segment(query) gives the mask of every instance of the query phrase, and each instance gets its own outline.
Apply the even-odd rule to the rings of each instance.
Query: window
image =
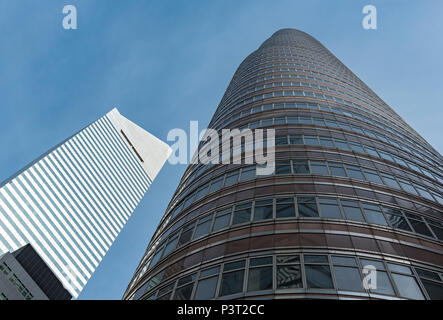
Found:
[[[240,205],[236,205],[233,218],[233,225],[248,222],[250,222],[251,212],[251,202],[243,204]]]
[[[432,234],[423,220],[422,217],[408,213],[406,215],[413,228],[417,233],[427,236],[432,237]]]
[[[195,294],[194,299],[199,300],[206,300],[214,298],[218,280],[218,274],[220,269],[218,266],[212,268],[201,271],[200,275],[200,279],[197,285]]]
[[[311,171],[312,174],[327,175],[329,175],[329,172],[325,162],[314,161],[310,161]]]
[[[346,218],[349,220],[364,222],[365,221],[360,208],[358,202],[345,200],[340,200]]]
[[[3,271],[4,274],[7,275],[11,272],[11,270],[8,265],[4,262],[1,264],[0,265],[0,271]]]
[[[263,200],[257,201],[255,202],[254,213],[254,221],[265,220],[274,218],[273,217],[273,202],[272,198],[267,200]]]
[[[337,148],[345,150],[350,150],[350,149],[346,141],[335,139],[335,144]]]
[[[224,272],[222,276],[220,291],[220,296],[224,296],[241,292],[243,291],[244,271],[245,261],[240,261],[238,262],[234,262],[225,264],[224,268]],[[230,271],[234,269],[236,271]]]
[[[319,203],[321,215],[324,218],[342,219],[340,208],[336,199],[328,198],[319,198]]]
[[[418,195],[417,191],[414,189],[410,182],[402,179],[398,179],[400,185],[404,191],[411,193],[415,195]]]
[[[429,223],[428,224],[438,239],[443,240],[443,224],[437,221],[431,220],[432,219],[427,219],[425,220]]]
[[[364,150],[361,145],[354,143],[349,143],[352,150],[360,153],[365,153]]]
[[[272,257],[266,257],[262,258],[250,258],[250,266],[248,278],[248,291],[253,291],[268,290],[272,289],[272,277],[273,279],[272,270],[273,270],[272,263]]]
[[[399,292],[400,296],[411,299],[424,299],[424,297],[414,277],[394,273],[393,272],[392,277],[396,285]]]
[[[325,147],[329,147],[333,148],[334,147],[334,143],[333,143],[332,139],[328,138],[320,137],[320,141],[321,145]]]
[[[213,215],[214,214],[212,214],[200,219],[194,233],[193,238],[194,239],[196,239],[205,235],[209,233],[212,221]]]
[[[209,193],[211,193],[218,190],[222,187],[224,178],[224,176],[218,178],[214,180],[213,180],[210,186]]]
[[[293,255],[289,256],[276,256],[277,262],[277,289],[299,288],[303,288],[302,280],[302,276],[300,264],[300,259],[298,255]]]
[[[387,223],[385,218],[379,206],[365,203],[363,203],[362,206],[363,207],[367,222],[375,224],[387,226]]]
[[[275,145],[286,145],[288,144],[288,140],[287,136],[276,136],[275,139]]]
[[[400,187],[399,185],[393,176],[386,174],[382,174],[382,177],[386,185],[393,188],[400,189]]]
[[[277,198],[276,201],[276,218],[280,218],[295,217],[295,213],[294,202],[293,198]]]
[[[238,182],[238,170],[231,172],[226,175],[225,186],[225,187],[230,186]]]
[[[174,250],[177,244],[178,240],[178,235],[174,235],[176,236],[171,236],[170,240],[169,240],[167,245],[166,245],[163,253],[163,257],[167,256],[168,254]]]
[[[178,244],[178,246],[181,246],[187,243],[191,240],[195,224],[195,222],[190,224],[189,224],[183,228],[180,237]]]
[[[317,217],[319,216],[316,203],[314,197],[297,197],[299,217]]]
[[[378,171],[367,169],[363,169],[364,173],[368,181],[379,184],[383,184],[383,183],[380,177],[377,172]]]
[[[318,137],[316,136],[306,136],[304,137],[305,143],[305,144],[310,145],[319,145]]]
[[[240,182],[252,180],[256,178],[256,168],[255,166],[252,166],[248,167],[242,168],[240,179]]]
[[[231,217],[232,208],[228,208],[217,212],[216,215],[214,222],[213,229],[213,231],[217,231],[226,227],[229,226]]]
[[[304,144],[303,139],[304,138],[300,135],[290,135],[289,138],[290,144],[293,145],[302,145]]]
[[[196,274],[192,274],[184,277],[178,280],[177,284],[177,288],[175,291],[173,299],[176,300],[189,300],[191,297],[194,285],[194,282],[196,278]]]
[[[360,259],[361,263],[363,268],[364,268],[369,265],[371,265],[375,267],[377,272],[376,273],[376,288],[374,289],[370,289],[370,291],[375,293],[391,295],[395,295],[391,282],[387,273],[385,270],[383,263],[379,261]]]
[[[352,178],[360,180],[366,180],[360,168],[355,166],[350,165],[346,165],[346,169],[348,173],[350,178]]]
[[[293,166],[294,174],[309,174],[309,169],[308,162],[306,161],[293,161]]]
[[[331,170],[331,175],[336,176],[347,177],[347,175],[344,169],[343,164],[333,162],[329,162],[328,164],[329,166],[330,172]]]
[[[443,285],[442,280],[438,274],[438,273],[428,270],[420,269],[416,268],[417,273],[430,298],[434,300],[443,300]]]
[[[305,255],[305,265],[307,288],[323,288],[332,289],[334,288],[330,269],[328,262],[327,256]]]
[[[334,272],[337,283],[338,290],[354,291],[358,291],[363,292],[364,290],[362,283],[362,279],[358,268],[341,266],[334,266]]]
[[[276,162],[276,166],[275,173],[278,174],[291,174],[291,168],[290,161],[278,161]]]
[[[388,208],[383,208],[385,215],[390,225],[394,228],[400,229],[408,231],[412,231],[407,221],[403,216],[400,210]]]

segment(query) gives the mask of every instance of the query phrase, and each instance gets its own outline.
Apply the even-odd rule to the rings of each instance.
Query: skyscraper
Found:
[[[210,123],[209,128],[274,128],[276,132],[275,173],[269,176],[255,176],[255,165],[189,165],[124,295],[124,299],[203,299],[294,298],[443,299],[443,274],[442,157],[427,142],[328,50],[310,35],[294,29],[284,29],[278,31],[243,61],[235,73]]]
[[[73,297],[77,297],[80,292],[154,180],[170,153],[170,147],[121,115],[116,108],[104,116],[50,150],[0,185],[0,255],[14,251],[29,243]]]

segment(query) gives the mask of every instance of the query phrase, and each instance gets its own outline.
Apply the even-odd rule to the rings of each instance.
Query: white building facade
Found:
[[[168,145],[124,117],[115,108],[113,110],[52,149],[0,185],[0,254],[13,251],[30,243],[67,289],[76,298],[139,203],[167,159],[171,151]]]

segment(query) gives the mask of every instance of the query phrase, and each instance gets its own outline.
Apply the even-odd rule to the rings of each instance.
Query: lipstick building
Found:
[[[212,129],[233,128],[275,128],[276,161],[275,174],[256,177],[254,165],[189,165],[124,295],[124,299],[254,299],[258,298],[393,299],[443,299],[442,156],[327,49],[309,34],[293,29],[284,29],[278,31],[243,61],[234,75],[209,125]],[[375,267],[376,284],[362,285],[368,265]]]

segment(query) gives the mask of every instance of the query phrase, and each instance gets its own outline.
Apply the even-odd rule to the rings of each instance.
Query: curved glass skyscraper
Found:
[[[425,140],[317,40],[303,32],[291,28],[278,31],[241,63],[210,123],[210,128],[275,128],[275,174],[266,176],[256,176],[255,165],[211,165],[193,164],[188,167],[125,294],[124,299],[214,299],[294,298],[443,299],[443,273],[442,158]]]

